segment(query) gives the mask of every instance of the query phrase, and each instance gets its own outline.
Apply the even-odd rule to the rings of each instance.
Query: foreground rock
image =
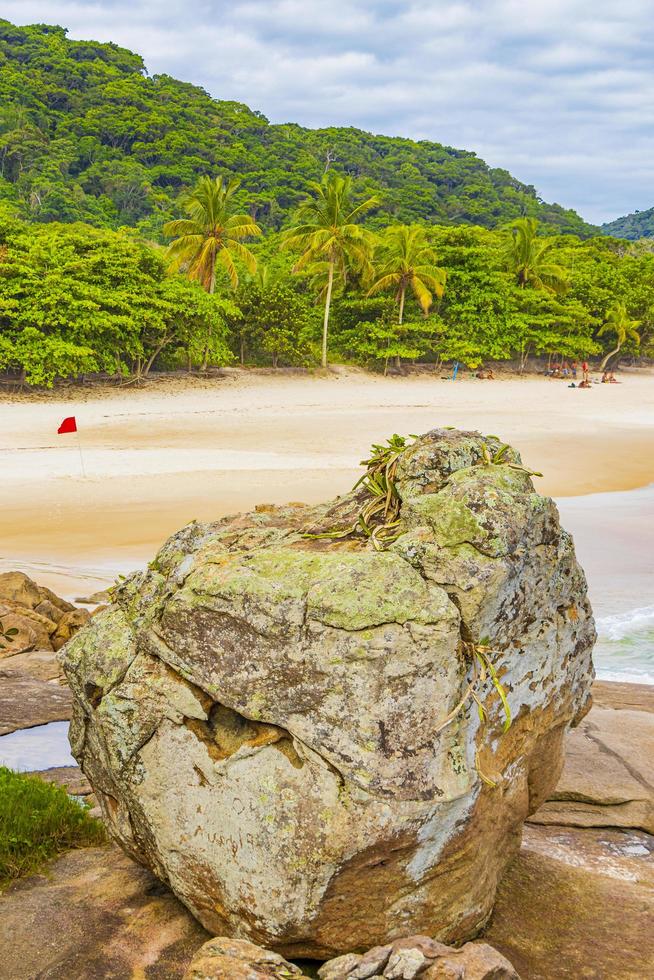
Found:
[[[0,736],[22,729],[34,727],[56,721],[68,720],[71,715],[71,693],[69,689],[52,683],[35,679],[29,674],[14,670],[7,666],[13,658],[1,662],[0,669]]]
[[[530,819],[532,823],[592,827],[615,827],[644,830],[654,835],[654,687],[642,685],[596,683],[593,687],[593,708],[580,725],[566,736],[565,765],[558,785],[547,801]]]
[[[24,573],[18,572],[0,573],[0,615],[1,631],[5,635],[0,637],[0,658],[35,650],[59,650],[90,618],[89,611],[76,608],[45,587],[38,585]]]
[[[271,951],[242,940],[217,937],[204,944],[196,954],[184,976],[184,980],[287,980],[294,977],[305,977],[301,970],[278,955]]]
[[[23,980],[40,977],[50,980],[88,980],[92,978],[147,978],[151,980],[170,980],[181,978],[195,950],[209,937],[179,902],[145,869],[135,864],[115,847],[83,849],[66,854],[51,865],[46,875],[34,877],[13,885],[0,896],[0,972],[3,980]]]
[[[654,976],[654,837],[644,833],[548,826],[530,826],[525,828],[522,850],[500,883],[491,925],[483,937],[508,957],[522,977],[532,980],[643,980]]]
[[[482,942],[467,945],[465,949],[491,944],[505,955],[524,980],[644,980],[654,975],[654,935],[650,926],[654,912],[654,839],[645,833],[556,827],[527,827],[522,848],[501,882],[491,924]],[[14,886],[0,897],[0,960],[3,980],[22,980],[26,977],[47,977],[51,980],[86,980],[90,977],[142,977],[180,980],[207,937],[187,911],[153,877],[114,848],[94,848],[67,855],[52,864],[47,873]],[[217,957],[201,957],[206,978],[220,976]],[[261,980],[252,967],[250,954],[249,980]],[[461,974],[449,972],[443,978],[461,980]],[[349,963],[360,964],[361,956],[355,953]],[[257,958],[265,951],[255,948]]]
[[[486,944],[469,943],[460,949],[453,949],[424,936],[413,936],[382,946],[376,947],[363,954],[346,954],[324,964],[318,971],[320,980],[364,980],[368,978],[388,978],[392,980],[495,980],[521,980],[510,963],[498,952]],[[307,977],[300,968],[284,959],[279,955],[243,940],[218,937],[206,942],[193,958],[183,980],[284,980],[295,977]]]
[[[363,980],[367,978],[391,978],[395,980],[474,980],[520,980],[511,963],[494,948],[484,943],[468,943],[459,949],[454,949],[424,936],[413,936],[386,945],[373,948],[363,955],[347,954],[325,964],[317,971],[321,980]]]
[[[274,508],[208,525],[191,524],[169,540],[147,571],[131,577],[118,591],[115,602],[66,646],[64,667],[75,696],[71,745],[100,802],[106,824],[126,851],[153,869],[211,932],[250,939],[292,958],[330,956],[391,941],[416,930],[450,942],[472,938],[489,918],[499,877],[519,847],[522,822],[551,794],[560,773],[563,732],[587,710],[594,631],[584,578],[552,501],[537,495],[517,456],[492,437],[437,429],[414,444],[399,462],[396,486],[402,502],[400,536],[387,552],[377,553],[369,542],[308,538],[302,532],[324,533],[354,523],[365,495],[363,490],[321,507]],[[482,655],[491,659],[506,691],[514,723],[503,735],[505,712],[490,678],[473,679]],[[489,716],[484,725],[469,695],[471,684]]]

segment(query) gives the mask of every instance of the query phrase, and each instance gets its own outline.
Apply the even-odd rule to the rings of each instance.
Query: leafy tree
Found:
[[[517,284],[522,288],[529,287],[550,292],[559,295],[565,292],[568,288],[566,272],[561,266],[551,261],[549,254],[556,241],[538,237],[538,221],[534,218],[522,218],[515,221],[510,231],[510,236],[505,251],[507,267],[515,276]]]
[[[180,276],[170,276],[159,252],[122,234],[81,225],[28,225],[0,213],[0,367],[27,383],[50,386],[58,379],[96,371],[139,378],[147,374],[155,363],[174,351],[185,350],[197,364],[197,346],[200,341],[214,364],[228,363],[232,356],[227,345],[226,315],[235,313],[234,303],[206,293],[200,286]]]
[[[610,333],[615,336],[617,343],[615,348],[605,355],[600,366],[600,370],[604,371],[609,360],[620,351],[622,347],[628,340],[640,344],[640,336],[637,330],[639,323],[629,318],[625,304],[618,301],[608,311],[605,322],[598,331],[598,337]]]
[[[406,293],[410,288],[424,316],[430,311],[435,296],[441,298],[445,289],[446,271],[436,264],[436,253],[427,242],[425,230],[420,227],[394,226],[387,230],[381,242],[376,257],[377,265],[368,295],[387,290],[393,290],[398,306],[398,340],[402,333]],[[396,363],[399,368],[402,354],[395,352]],[[419,355],[412,353],[404,356],[415,357]]]
[[[245,362],[246,349],[251,360],[270,362],[275,369],[282,364],[290,365],[307,365],[312,360],[311,341],[315,331],[316,311],[309,298],[298,283],[288,278],[277,276],[270,266],[260,264],[254,277],[243,282],[237,294],[238,314],[231,322],[236,335],[241,363]]]
[[[376,205],[376,199],[371,197],[356,205],[352,201],[352,180],[331,170],[324,176],[322,181],[311,185],[314,196],[303,203],[298,214],[298,223],[285,236],[285,247],[303,251],[294,268],[299,271],[314,263],[327,263],[327,283],[325,293],[321,358],[322,368],[327,367],[327,350],[329,319],[335,273],[345,283],[349,267],[361,270],[368,264],[371,252],[371,240],[369,235],[357,222],[360,217]]]

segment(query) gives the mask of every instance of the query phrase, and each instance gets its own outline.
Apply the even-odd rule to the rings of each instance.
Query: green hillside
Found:
[[[39,25],[22,28],[0,20],[0,197],[18,204],[23,217],[39,222],[80,220],[102,227],[139,226],[147,236],[158,237],[162,223],[173,216],[177,194],[203,173],[234,172],[243,178],[241,198],[265,229],[278,229],[304,196],[308,181],[321,178],[327,163],[356,177],[360,195],[382,192],[375,223],[426,221],[447,225],[472,224],[493,228],[522,215],[535,216],[555,231],[585,236],[598,232],[571,210],[541,202],[534,188],[517,181],[505,170],[490,168],[473,153],[430,142],[378,136],[347,127],[312,130],[294,124],[271,125],[264,116],[239,103],[214,100],[200,88],[164,75],[149,76],[140,56],[115,45],[68,40],[62,27]]]
[[[635,212],[614,220],[601,226],[602,233],[611,236],[635,241],[644,238],[654,238],[654,207],[647,210]]]

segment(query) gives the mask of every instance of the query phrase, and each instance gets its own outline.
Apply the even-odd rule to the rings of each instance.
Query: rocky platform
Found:
[[[153,875],[133,862],[115,846],[73,851],[56,860],[43,876],[35,876],[12,885],[0,898],[0,976],[5,980],[23,980],[40,977],[50,980],[88,980],[92,978],[114,978],[118,980],[175,980],[182,977],[195,951],[208,937],[199,924]]]

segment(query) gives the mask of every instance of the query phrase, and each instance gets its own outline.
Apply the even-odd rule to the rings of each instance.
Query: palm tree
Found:
[[[236,262],[242,263],[253,275],[257,266],[256,258],[242,242],[243,239],[260,235],[261,229],[248,214],[231,214],[230,202],[240,183],[235,177],[226,182],[220,177],[212,178],[207,175],[200,177],[195,187],[182,198],[182,204],[189,217],[168,222],[163,229],[165,235],[174,238],[167,250],[166,255],[172,269],[186,268],[189,277],[198,281],[212,295],[215,290],[217,267],[222,265],[233,289],[237,288],[239,279]],[[210,341],[209,337],[203,355],[202,370],[207,369]]]
[[[303,253],[293,268],[295,272],[311,265],[321,268],[326,263],[326,281],[323,327],[321,365],[327,367],[327,346],[330,310],[335,274],[345,283],[349,266],[364,270],[368,266],[371,247],[370,235],[356,222],[366,212],[377,204],[376,198],[370,198],[355,207],[351,201],[352,185],[351,178],[343,176],[334,171],[327,171],[320,183],[313,182],[309,185],[315,194],[300,206],[298,224],[287,232],[284,238],[284,247],[300,249]]]
[[[550,261],[548,254],[554,245],[553,239],[538,237],[538,221],[534,218],[526,217],[515,220],[511,228],[511,236],[504,252],[507,267],[515,274],[517,283],[521,288],[530,287],[559,295],[566,293],[568,286],[567,274],[563,267]]]
[[[221,265],[226,272],[233,288],[238,286],[238,275],[235,260],[243,263],[250,272],[254,273],[257,265],[256,258],[240,240],[261,235],[261,229],[248,214],[230,214],[230,201],[241,182],[234,178],[225,183],[222,177],[211,178],[205,175],[199,179],[194,189],[182,198],[183,207],[189,217],[168,222],[163,228],[164,234],[175,239],[169,246],[166,254],[173,268],[187,267],[189,278],[198,280],[209,293],[213,293],[215,288],[217,265]]]
[[[618,300],[607,312],[606,321],[598,332],[598,336],[602,336],[607,333],[614,333],[618,345],[604,357],[600,366],[600,371],[604,371],[609,360],[618,353],[625,342],[631,340],[640,344],[640,336],[637,331],[640,321],[633,321],[629,319],[625,303]]]
[[[436,254],[426,240],[425,230],[420,227],[396,226],[388,229],[381,244],[379,255],[380,262],[376,271],[376,276],[367,295],[393,288],[399,306],[398,319],[398,326],[402,327],[403,321],[406,292],[410,288],[424,314],[428,313],[433,303],[434,296],[441,298],[444,292],[446,276],[445,270],[436,265]],[[400,366],[399,356],[396,365]]]

